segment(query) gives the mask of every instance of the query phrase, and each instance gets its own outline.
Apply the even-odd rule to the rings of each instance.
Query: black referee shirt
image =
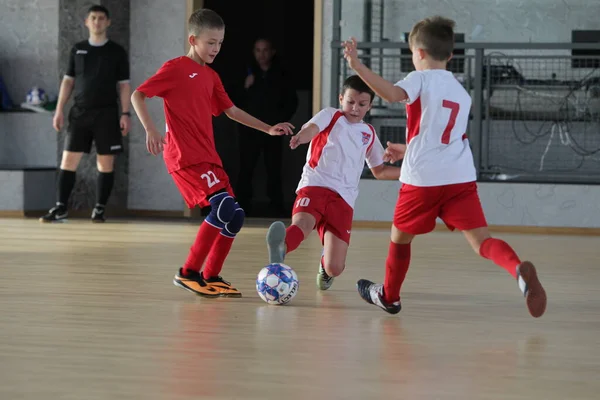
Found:
[[[66,75],[75,79],[74,92],[75,105],[82,108],[88,109],[108,107],[117,107],[118,92],[117,83],[129,80],[129,64],[127,54],[124,48],[109,39],[103,46],[92,46],[87,39],[74,45],[71,50],[68,68]]]

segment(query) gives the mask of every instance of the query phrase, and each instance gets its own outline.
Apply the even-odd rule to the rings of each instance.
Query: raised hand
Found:
[[[385,149],[383,158],[385,162],[395,163],[397,161],[403,159],[406,151],[407,145],[398,143],[394,143],[387,141],[387,148]]]
[[[293,135],[293,131],[294,127],[291,123],[285,122],[281,123],[279,123],[273,126],[269,129],[268,134],[272,136],[291,135]]]
[[[356,38],[352,37],[348,41],[344,41],[342,44],[344,47],[344,57],[347,61],[350,68],[354,69],[360,64],[360,60],[358,58],[357,43]]]

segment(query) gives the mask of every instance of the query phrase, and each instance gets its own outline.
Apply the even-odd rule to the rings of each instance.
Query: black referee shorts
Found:
[[[91,109],[83,109],[75,106],[69,111],[68,122],[68,133],[65,145],[65,150],[73,152],[79,152],[90,153],[92,142],[95,143],[97,154],[102,155],[112,155],[121,153],[123,150],[123,142],[120,125],[118,108],[114,107]]]

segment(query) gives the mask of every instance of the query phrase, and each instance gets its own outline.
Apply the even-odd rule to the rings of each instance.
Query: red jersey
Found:
[[[166,133],[164,149],[164,160],[169,173],[193,165],[201,163],[211,163],[222,167],[222,162],[215,147],[212,119],[212,115],[217,116],[227,109],[231,108],[233,104],[227,94],[217,73],[207,65],[201,65],[186,56],[182,56],[165,62],[157,72],[136,89],[150,99],[155,96],[161,97],[164,101],[164,108],[166,123]]]

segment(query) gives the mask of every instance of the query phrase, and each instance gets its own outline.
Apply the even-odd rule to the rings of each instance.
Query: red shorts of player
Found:
[[[210,205],[207,199],[210,195],[219,191],[225,190],[233,196],[233,191],[230,185],[228,176],[222,167],[214,164],[206,163],[203,163],[194,165],[172,172],[172,176],[188,207],[192,208],[197,205],[201,207],[206,207]]]
[[[292,215],[302,212],[308,213],[315,217],[316,221],[315,230],[316,228],[323,244],[325,231],[329,231],[340,239],[349,244],[351,234],[353,215],[353,208],[337,193],[329,189],[323,187],[309,186],[300,189],[297,194],[292,213]]]
[[[469,230],[487,226],[486,221],[477,191],[477,186],[475,182],[429,187],[418,187],[406,184],[402,184],[394,213],[394,226],[403,232],[415,235],[431,232],[436,227],[436,220],[439,216],[450,230],[457,229],[461,231]]]

